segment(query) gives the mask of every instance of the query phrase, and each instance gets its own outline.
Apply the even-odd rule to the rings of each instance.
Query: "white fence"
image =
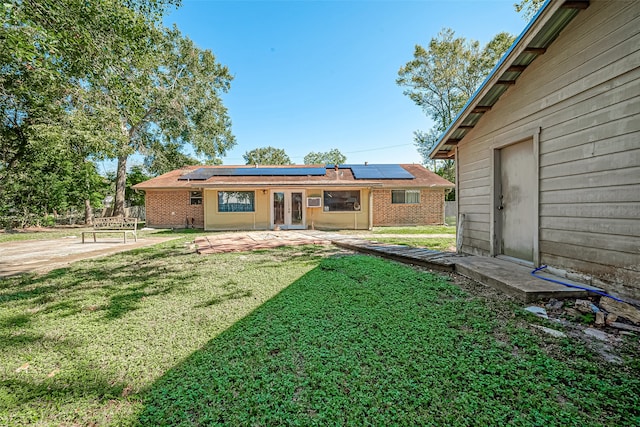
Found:
[[[456,201],[445,201],[445,218],[454,217],[452,218],[457,218],[457,205]]]

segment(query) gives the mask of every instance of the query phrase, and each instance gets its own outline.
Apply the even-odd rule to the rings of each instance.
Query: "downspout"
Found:
[[[454,149],[455,169],[455,192],[456,214],[456,252],[460,254],[462,251],[463,242],[463,238],[465,215],[460,213],[459,190],[460,177],[459,162],[459,149],[457,145]],[[446,216],[445,221],[446,223]]]
[[[205,196],[207,192],[205,188],[202,188],[203,211],[203,230],[207,231],[207,200]]]
[[[368,205],[369,213],[369,225],[368,230],[372,230],[373,228],[373,187],[369,187],[369,207]]]

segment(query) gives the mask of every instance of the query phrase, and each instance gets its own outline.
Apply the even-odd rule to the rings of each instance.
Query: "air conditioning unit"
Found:
[[[307,197],[307,207],[310,208],[320,208],[321,206],[321,197]]]

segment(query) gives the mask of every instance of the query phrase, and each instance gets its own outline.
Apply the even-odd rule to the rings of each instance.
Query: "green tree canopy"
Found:
[[[132,186],[145,181],[153,177],[146,173],[144,166],[140,165],[136,165],[131,167],[127,175],[127,178],[125,196],[126,200],[130,203],[131,206],[144,206],[145,202],[144,193],[138,191],[133,189]]]
[[[304,158],[304,164],[344,164],[347,158],[336,148],[326,152],[311,152],[307,154]]]
[[[529,21],[538,11],[543,4],[544,4],[545,0],[521,0],[520,2],[513,4],[516,11],[523,14],[523,19]]]
[[[172,143],[162,144],[158,142],[153,142],[149,153],[144,160],[144,165],[147,171],[154,177],[185,166],[202,164],[199,160],[195,158],[183,153],[179,144]]]
[[[479,42],[456,36],[452,29],[445,28],[435,37],[431,39],[427,48],[416,45],[413,59],[400,68],[396,82],[405,89],[404,93],[432,119],[434,124],[428,131],[414,131],[414,141],[425,165],[431,161],[428,155],[440,137],[502,56],[514,42],[514,37],[506,33],[499,33],[481,49]],[[453,160],[446,160],[433,165],[435,172],[455,183]],[[456,196],[452,191],[448,197],[452,198]]]
[[[111,136],[120,130],[118,117],[109,106],[96,103],[87,91],[96,80],[120,67],[122,59],[147,49],[146,33],[158,23],[167,6],[178,3],[171,0],[98,0],[92,1],[68,0],[8,0],[0,3],[0,66],[2,70],[0,78],[0,193],[3,201],[0,207],[0,215],[18,211],[39,213],[76,207],[84,199],[85,207],[103,198],[104,180],[97,175],[91,158],[116,155]]]
[[[292,164],[290,157],[287,155],[283,149],[278,149],[268,145],[267,147],[257,148],[246,152],[243,157],[247,165],[253,164],[258,165],[288,165]]]
[[[479,42],[456,36],[454,31],[448,28],[442,30],[437,37],[431,39],[427,48],[416,45],[413,59],[400,68],[396,82],[405,89],[404,93],[420,107],[433,121],[437,131],[444,131],[495,65],[502,55],[513,43],[514,37],[506,33],[497,34],[485,47],[481,48]]]
[[[149,48],[145,51],[122,58],[121,65],[98,79],[88,88],[87,95],[99,105],[104,106],[118,116],[119,132],[110,136],[118,159],[114,215],[122,214],[124,209],[127,163],[128,157],[135,152],[154,157],[148,164],[159,171],[173,168],[185,161],[192,162],[187,157],[178,155],[180,147],[190,144],[197,156],[214,159],[236,144],[231,131],[231,121],[219,95],[229,89],[232,78],[227,68],[219,64],[211,51],[199,49],[191,40],[185,37],[175,28],[169,29],[158,27],[149,30],[146,41]],[[168,153],[173,154],[178,163],[166,162]]]

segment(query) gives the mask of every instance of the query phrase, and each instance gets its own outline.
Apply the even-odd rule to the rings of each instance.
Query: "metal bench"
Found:
[[[93,230],[82,232],[82,243],[85,243],[85,234],[93,234],[93,241],[96,242],[96,233],[123,233],[124,243],[127,243],[127,233],[131,233],[133,236],[135,241],[137,242],[137,218],[113,217],[106,217],[104,218],[95,218],[93,222]]]

